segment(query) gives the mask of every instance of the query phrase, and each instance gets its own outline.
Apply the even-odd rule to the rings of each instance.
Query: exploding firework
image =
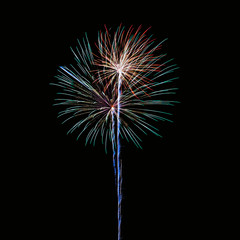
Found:
[[[100,73],[102,74],[102,78],[99,80],[108,80],[105,86],[105,90],[112,83],[116,84],[116,77],[121,79],[123,86],[129,88],[133,94],[134,93],[133,88],[139,88],[143,90],[144,87],[147,87],[151,80],[147,76],[156,71],[160,71],[161,64],[158,62],[165,54],[158,55],[154,55],[155,51],[157,51],[161,46],[162,42],[153,47],[154,39],[151,39],[151,36],[147,38],[146,34],[149,29],[148,29],[142,33],[140,32],[141,26],[134,32],[132,25],[126,32],[125,28],[120,26],[112,37],[105,25],[105,33],[100,32],[98,38],[98,43],[97,47],[99,51],[99,57],[98,54],[95,63],[95,64],[101,67]]]
[[[109,31],[105,26],[105,32],[99,32],[97,44],[97,52],[93,53],[91,46],[86,35],[83,39],[82,42],[78,41],[78,46],[74,49],[71,48],[75,58],[75,64],[68,67],[64,66],[60,67],[57,77],[57,82],[52,84],[61,88],[56,105],[62,106],[63,110],[59,112],[59,117],[65,117],[63,123],[70,121],[72,126],[67,133],[71,133],[78,130],[78,135],[77,140],[85,131],[86,135],[85,143],[91,142],[94,146],[97,139],[100,135],[106,151],[109,140],[113,150],[113,159],[114,173],[117,187],[118,203],[118,240],[121,238],[121,212],[122,190],[122,163],[120,157],[120,136],[128,141],[132,141],[137,147],[141,148],[139,132],[145,134],[149,131],[160,137],[157,127],[153,124],[159,121],[172,121],[168,119],[171,114],[159,109],[160,105],[173,105],[177,101],[165,100],[165,96],[175,93],[176,88],[170,87],[164,87],[177,78],[175,77],[168,79],[162,77],[174,71],[178,67],[174,64],[171,64],[172,59],[164,61],[166,54],[157,54],[165,40],[155,45],[152,36],[148,37],[146,36],[148,29],[142,33],[140,26],[135,32],[132,26],[127,30],[120,26],[112,36]]]

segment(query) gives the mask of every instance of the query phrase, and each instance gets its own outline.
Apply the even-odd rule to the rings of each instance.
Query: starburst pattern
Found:
[[[106,147],[109,140],[112,142],[112,120],[111,113],[113,112],[116,118],[118,106],[116,84],[111,78],[116,77],[113,72],[105,74],[101,74],[103,70],[99,70],[97,74],[93,72],[95,62],[87,35],[75,50],[71,49],[75,57],[76,63],[76,68],[73,64],[68,67],[60,67],[59,72],[57,76],[58,82],[53,84],[63,89],[58,95],[65,96],[57,99],[56,105],[66,106],[64,110],[59,112],[59,117],[68,116],[63,122],[64,123],[72,119],[74,123],[68,133],[71,133],[77,129],[81,129],[77,138],[79,138],[83,132],[87,131],[86,141],[95,144],[98,135],[101,135],[102,142]],[[120,103],[121,104],[120,115],[121,126],[120,135],[128,141],[131,140],[137,147],[141,147],[140,143],[139,130],[145,134],[149,131],[159,136],[158,129],[152,124],[148,123],[148,120],[155,122],[160,120],[165,121],[172,121],[167,118],[172,114],[151,107],[153,106],[158,108],[157,105],[173,105],[177,101],[167,100],[161,100],[159,97],[175,93],[176,88],[164,88],[164,84],[169,83],[178,78],[176,77],[162,81],[152,81],[172,72],[178,67],[175,64],[167,65],[171,60],[167,60],[162,63],[158,64],[157,68],[161,67],[161,71],[157,71],[153,76],[150,82],[141,84],[141,87],[135,89],[133,95],[131,90],[136,85],[135,81],[127,80],[131,73],[122,74],[126,76],[122,79],[128,85],[122,91]],[[143,71],[139,74],[132,74],[134,79],[139,78],[137,82],[141,81],[140,76],[147,77],[144,75],[150,74],[145,70],[149,67],[145,67]],[[106,89],[106,84],[109,87]]]
[[[134,95],[134,88],[139,88],[140,91],[145,87],[149,88],[149,83],[153,82],[148,76],[154,72],[160,72],[163,64],[158,61],[165,56],[165,54],[155,55],[153,54],[162,47],[161,45],[166,39],[154,46],[154,40],[151,36],[147,38],[146,34],[149,28],[141,34],[141,25],[134,33],[134,29],[132,25],[127,31],[126,29],[120,26],[112,37],[105,25],[105,33],[100,32],[98,38],[98,43],[97,47],[99,51],[99,55],[96,56],[95,64],[101,67],[100,73],[102,77],[97,80],[107,80],[105,87],[105,91],[111,83],[116,83],[116,77],[121,76],[123,86],[129,88]]]
[[[113,112],[116,117],[116,111],[112,111],[117,109],[117,92],[115,91],[114,84],[109,84],[108,91],[104,90],[104,85],[95,81],[100,79],[100,75],[94,76],[91,72],[91,66],[94,62],[90,46],[85,49],[80,45],[73,51],[77,62],[78,70],[72,64],[71,67],[61,67],[57,76],[58,83],[52,83],[62,89],[59,95],[64,96],[55,100],[59,102],[54,105],[66,106],[64,110],[59,112],[59,117],[68,116],[63,122],[64,123],[70,120],[74,120],[76,122],[67,133],[71,133],[77,129],[81,128],[77,138],[79,138],[83,132],[87,131],[86,141],[94,144],[98,135],[101,135],[102,142],[107,150],[107,142],[112,139],[112,120],[111,113]],[[136,89],[134,95],[128,89],[132,89],[135,84],[134,82],[129,82],[129,88],[124,88],[121,97],[121,111],[120,120],[122,124],[120,134],[128,140],[132,140],[137,147],[141,147],[141,140],[137,133],[139,130],[145,134],[147,130],[159,136],[160,136],[156,127],[146,121],[147,119],[156,121],[163,120],[171,121],[166,116],[172,115],[169,113],[153,109],[149,106],[164,105],[173,105],[177,101],[155,100],[158,96],[175,93],[176,88],[159,88],[166,84],[176,79],[175,77],[164,81],[152,82],[147,85],[142,85],[141,88]],[[160,77],[173,71],[177,68],[174,64],[163,68],[155,77]],[[88,42],[87,37],[84,42]]]

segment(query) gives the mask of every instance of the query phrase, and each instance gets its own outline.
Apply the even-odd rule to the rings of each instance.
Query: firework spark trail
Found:
[[[117,173],[116,166],[117,168],[116,163],[116,149],[115,134],[115,123],[114,116],[115,110],[113,106],[111,108],[112,124],[112,142],[113,158],[113,165],[114,171],[115,183],[117,186]]]
[[[117,169],[118,167],[117,176],[117,187],[118,205],[118,240],[122,239],[121,238],[121,211],[122,193],[122,165],[120,157],[120,152],[121,148],[120,141],[120,124],[121,126],[120,118],[120,114],[121,102],[120,104],[121,98],[121,81],[122,83],[121,76],[121,72],[119,72],[118,83],[118,94],[117,103],[118,107],[117,114]]]

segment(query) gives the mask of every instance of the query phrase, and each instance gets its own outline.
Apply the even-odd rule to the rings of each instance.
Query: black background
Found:
[[[202,111],[197,97],[199,90],[197,82],[199,72],[196,55],[202,51],[201,45],[202,31],[196,31],[195,28],[201,29],[201,23],[193,17],[198,11],[194,8],[190,14],[185,5],[144,4],[138,2],[138,4],[114,3],[114,6],[103,3],[91,6],[80,3],[78,5],[65,3],[59,6],[40,6],[33,9],[23,23],[21,49],[25,57],[24,63],[26,70],[25,77],[29,90],[23,105],[27,114],[23,121],[21,137],[17,138],[17,152],[20,157],[11,162],[11,172],[9,180],[12,184],[10,194],[11,213],[8,218],[15,223],[15,233],[28,239],[44,238],[83,239],[117,239],[117,203],[113,172],[111,149],[105,154],[103,145],[98,141],[95,147],[91,145],[84,146],[84,139],[76,140],[76,135],[66,135],[69,125],[62,125],[57,116],[58,109],[52,106],[57,90],[48,83],[53,82],[59,66],[73,63],[73,57],[69,46],[74,47],[79,39],[87,32],[91,42],[97,38],[97,32],[106,25],[114,28],[121,23],[127,27],[132,24],[136,27],[142,23],[144,29],[152,25],[151,32],[159,41],[167,37],[166,48],[169,58],[173,57],[180,68],[175,74],[180,77],[173,85],[179,88],[176,98],[181,103],[170,109],[174,123],[158,123],[163,139],[152,135],[143,136],[142,150],[137,149],[133,144],[122,141],[123,183],[122,239],[172,239],[178,237],[189,239],[205,235],[213,226],[211,221],[214,207],[211,199],[214,181],[209,181],[212,166],[203,155],[208,148],[201,135],[202,127],[199,115]]]

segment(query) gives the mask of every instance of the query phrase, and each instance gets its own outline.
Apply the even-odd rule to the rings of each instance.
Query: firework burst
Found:
[[[77,140],[85,131],[89,133],[86,138],[86,144],[89,142],[95,144],[97,136],[101,136],[102,142],[107,150],[108,141],[112,142],[112,117],[117,118],[118,100],[118,94],[116,88],[116,83],[112,82],[106,90],[100,73],[96,74],[91,73],[94,66],[94,59],[88,39],[86,36],[80,44],[75,49],[71,49],[75,57],[76,62],[75,65],[60,67],[59,73],[56,77],[59,81],[51,84],[62,88],[58,95],[62,97],[54,99],[58,102],[54,105],[62,105],[64,110],[59,112],[59,117],[65,117],[64,123],[72,119],[75,123],[67,133],[71,133],[78,129],[82,129],[77,136]],[[172,114],[166,112],[160,111],[158,105],[174,105],[175,101],[162,100],[158,97],[169,95],[175,93],[176,88],[164,88],[164,84],[169,83],[177,79],[176,77],[162,81],[153,81],[155,79],[170,73],[177,69],[177,65],[167,65],[171,60],[161,63],[161,71],[154,74],[151,82],[147,85],[145,84],[135,90],[134,95],[129,89],[134,88],[135,82],[128,82],[129,88],[122,89],[120,104],[121,104],[120,115],[121,126],[120,135],[128,141],[131,140],[136,146],[141,148],[139,134],[139,130],[145,134],[148,131],[160,136],[156,127],[145,120],[149,120],[153,123],[160,120],[166,120],[171,121],[166,117]]]
[[[159,61],[165,54],[158,55],[154,55],[155,52],[161,48],[161,44],[167,39],[154,46],[154,40],[151,36],[147,38],[146,34],[149,28],[141,34],[141,25],[134,33],[134,29],[132,25],[128,30],[120,26],[112,37],[105,25],[105,33],[99,31],[98,39],[98,43],[97,47],[100,55],[96,55],[95,65],[101,67],[99,71],[102,76],[98,81],[106,80],[105,90],[108,88],[110,84],[116,84],[116,77],[121,78],[122,86],[129,88],[134,95],[134,89],[144,90],[142,89],[148,86],[151,81],[151,79],[147,77],[153,72],[160,72],[162,64],[159,64]]]
[[[128,141],[132,141],[137,147],[141,148],[141,139],[138,133],[141,132],[146,135],[148,131],[160,137],[157,127],[153,124],[159,121],[172,121],[168,119],[171,114],[159,109],[159,105],[173,105],[177,101],[165,100],[165,97],[175,93],[176,88],[168,87],[170,82],[174,81],[177,77],[167,79],[163,77],[177,69],[176,65],[171,63],[172,59],[164,61],[166,54],[156,54],[165,40],[155,45],[152,36],[148,37],[146,35],[149,29],[141,33],[141,26],[135,32],[132,26],[127,30],[120,26],[112,36],[105,26],[105,32],[99,32],[97,44],[98,53],[94,54],[86,35],[83,39],[82,42],[78,41],[78,46],[74,49],[71,48],[75,58],[75,64],[68,67],[64,66],[60,67],[56,83],[52,83],[61,89],[56,105],[62,106],[63,110],[59,112],[59,117],[65,117],[63,123],[70,121],[72,125],[68,132],[71,133],[78,130],[78,135],[77,140],[85,131],[86,135],[85,145],[89,142],[95,145],[96,139],[100,136],[107,152],[107,143],[110,141],[113,151],[113,162],[115,178],[117,187],[118,203],[118,240],[121,238],[121,212],[122,190],[122,164],[120,158],[120,136]]]

